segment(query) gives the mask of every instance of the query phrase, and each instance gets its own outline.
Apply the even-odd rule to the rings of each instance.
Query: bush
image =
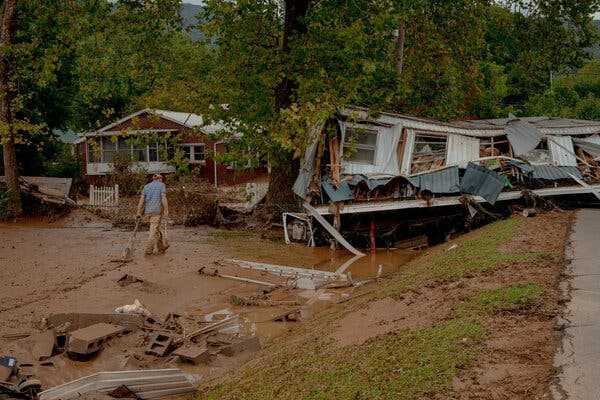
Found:
[[[135,195],[140,193],[143,187],[148,181],[148,171],[140,168],[133,170],[133,163],[128,153],[117,153],[113,156],[112,165],[112,171],[107,177],[107,184],[111,186],[114,185],[119,185],[119,192],[124,195]]]

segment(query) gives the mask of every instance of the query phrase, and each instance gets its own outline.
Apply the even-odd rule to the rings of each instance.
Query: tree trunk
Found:
[[[299,161],[293,159],[291,152],[281,149],[274,160],[273,158],[268,191],[265,201],[266,205],[264,212],[271,219],[277,219],[282,212],[296,207],[299,201],[291,189],[299,170]],[[289,52],[290,40],[293,36],[305,34],[307,30],[304,20],[312,0],[285,0],[284,30],[281,44],[283,52]],[[293,94],[298,84],[286,75],[275,89],[275,100],[278,111],[291,106]]]
[[[8,211],[11,216],[16,217],[22,215],[22,208],[18,178],[17,160],[15,150],[15,134],[13,126],[12,103],[14,94],[10,85],[11,68],[6,49],[12,44],[15,32],[16,6],[17,0],[5,0],[0,30],[0,120],[5,126],[5,131],[1,132],[2,136],[4,167],[9,196]]]
[[[396,66],[396,71],[399,76],[401,76],[403,70],[404,56],[405,39],[406,27],[405,22],[401,21],[398,26],[398,33],[396,41],[396,49],[397,53]]]

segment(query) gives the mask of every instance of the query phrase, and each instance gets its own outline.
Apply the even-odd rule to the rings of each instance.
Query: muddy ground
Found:
[[[110,222],[80,209],[53,223],[36,220],[0,224],[0,280],[2,284],[0,295],[0,334],[34,333],[49,314],[62,312],[109,313],[115,308],[138,299],[155,315],[161,317],[173,312],[183,315],[193,327],[194,320],[209,312],[227,308],[241,315],[247,332],[256,332],[264,345],[275,337],[287,334],[294,323],[270,322],[272,317],[284,311],[286,307],[235,307],[230,302],[231,295],[255,294],[257,285],[198,275],[198,269],[233,258],[328,270],[334,270],[351,257],[342,251],[332,253],[327,249],[311,249],[301,245],[286,246],[281,240],[262,239],[251,232],[223,231],[205,227],[192,228],[172,227],[169,232],[171,247],[165,255],[143,256],[142,248],[147,232],[138,235],[134,260],[124,265],[110,261],[119,257],[131,235],[129,231],[112,228]],[[65,356],[52,357],[53,365],[36,366],[36,374],[47,388],[97,371],[176,366],[205,377],[215,377],[237,366],[252,355],[246,354],[231,358],[221,357],[209,367],[182,366],[172,359],[155,359],[143,355],[143,333],[138,333],[114,340],[95,358],[84,362],[71,360]],[[376,274],[380,265],[386,273],[395,271],[404,263],[417,255],[416,251],[383,251],[353,264],[350,269],[356,277],[370,277]],[[0,337],[0,354],[11,354],[26,362],[31,356],[29,340],[8,340]],[[125,273],[141,278],[144,282],[121,287],[117,281]]]
[[[145,257],[140,250],[146,233],[139,235],[134,262],[122,265],[110,261],[120,255],[132,232],[113,228],[104,220],[79,210],[60,221],[49,224],[38,220],[0,225],[0,334],[35,332],[45,317],[54,312],[112,313],[113,308],[139,300],[159,318],[173,311],[183,315],[188,327],[205,313],[227,308],[241,315],[246,332],[258,334],[263,348],[259,354],[243,353],[235,357],[220,357],[208,366],[189,366],[171,358],[157,359],[143,354],[144,333],[130,334],[112,342],[96,357],[87,361],[74,361],[63,355],[52,357],[53,365],[36,367],[36,373],[48,387],[102,370],[178,367],[203,377],[208,398],[256,398],[257,386],[278,398],[304,398],[311,384],[320,389],[321,398],[348,398],[343,391],[350,387],[363,395],[381,383],[382,393],[412,371],[410,362],[388,371],[387,365],[363,372],[364,388],[357,376],[348,376],[350,383],[343,385],[348,370],[330,371],[336,364],[368,369],[380,359],[370,359],[369,348],[405,341],[404,336],[434,332],[475,320],[480,332],[461,339],[456,355],[447,354],[450,371],[446,383],[428,382],[411,397],[411,390],[424,382],[411,383],[399,398],[465,399],[549,399],[549,385],[554,377],[552,358],[560,336],[553,326],[560,305],[558,288],[564,263],[564,248],[572,219],[572,212],[554,212],[502,223],[507,236],[495,245],[496,227],[484,228],[426,251],[381,251],[358,261],[348,269],[359,279],[374,277],[381,266],[385,278],[358,288],[331,291],[333,300],[308,323],[269,321],[286,307],[237,307],[230,303],[230,295],[255,294],[257,285],[198,275],[198,269],[234,258],[334,271],[351,256],[343,251],[332,253],[326,248],[312,249],[299,245],[286,246],[282,241],[261,238],[252,232],[224,231],[205,227],[193,228],[174,227],[170,231],[171,247],[166,255]],[[493,311],[478,309],[480,295],[526,283],[541,290],[532,304]],[[25,360],[31,355],[28,340],[14,341],[0,338],[0,354],[11,354]],[[126,272],[145,281],[121,287],[116,281]],[[286,362],[295,358],[303,368],[325,368],[325,371],[299,370]],[[353,301],[334,304],[342,295],[358,296]],[[308,298],[314,293],[295,291],[292,295]],[[435,361],[415,358],[418,365],[429,365]],[[302,363],[303,358],[318,357],[319,362]],[[424,343],[424,351],[432,351],[435,357],[442,357]],[[452,357],[463,360],[452,367]],[[211,392],[216,387],[231,391]],[[393,344],[395,351],[407,352]],[[285,390],[276,382],[286,382]]]

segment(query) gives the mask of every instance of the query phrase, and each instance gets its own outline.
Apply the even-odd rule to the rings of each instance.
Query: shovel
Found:
[[[127,246],[124,250],[123,254],[121,258],[112,260],[114,262],[120,262],[125,263],[130,262],[133,258],[133,246],[138,230],[140,224],[141,218],[137,218],[136,221],[135,227],[132,235],[129,241]]]

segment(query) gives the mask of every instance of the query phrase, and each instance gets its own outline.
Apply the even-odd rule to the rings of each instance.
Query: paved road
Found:
[[[563,289],[570,298],[563,321],[565,327],[561,347],[555,357],[555,365],[559,371],[557,380],[553,386],[554,400],[600,400],[600,210],[585,209],[578,212],[571,239],[571,244],[567,251],[567,257],[573,259],[565,272],[572,278],[565,281]]]

